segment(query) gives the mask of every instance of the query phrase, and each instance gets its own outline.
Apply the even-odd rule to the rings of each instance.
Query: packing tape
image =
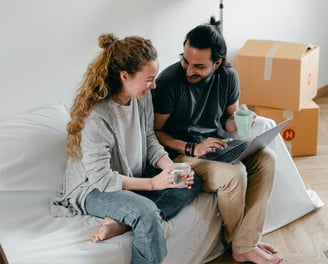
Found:
[[[273,57],[278,49],[279,49],[281,45],[282,44],[278,42],[274,42],[273,46],[271,48],[268,53],[267,53],[265,57],[264,74],[264,80],[271,80],[272,68],[272,61]]]
[[[294,116],[294,111],[288,110],[283,110],[283,118],[288,119],[288,118],[292,118],[293,120]]]

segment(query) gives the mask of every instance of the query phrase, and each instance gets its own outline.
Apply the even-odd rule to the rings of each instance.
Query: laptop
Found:
[[[3,249],[0,243],[0,264],[9,264]]]
[[[200,157],[200,158],[209,160],[213,160],[223,162],[234,164],[244,159],[262,149],[269,145],[273,140],[287,124],[292,118],[289,118],[272,128],[257,136],[253,140],[248,140],[234,139],[228,143],[228,146],[223,150],[218,150],[218,149],[214,152],[210,152]]]

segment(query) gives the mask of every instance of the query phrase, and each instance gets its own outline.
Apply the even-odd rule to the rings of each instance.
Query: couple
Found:
[[[184,50],[180,61],[168,67],[156,78],[159,68],[157,53],[150,40],[136,36],[119,39],[112,34],[106,34],[99,37],[101,52],[88,67],[71,109],[71,120],[67,126],[67,145],[68,163],[63,194],[52,201],[50,208],[52,214],[58,216],[72,216],[78,214],[92,215],[103,219],[103,223],[92,237],[93,242],[104,240],[131,230],[133,234],[132,249],[132,263],[166,263],[167,249],[161,222],[170,220],[184,207],[191,203],[201,190],[218,194],[218,206],[223,220],[225,241],[232,246],[233,257],[236,261],[269,264],[280,263],[282,259],[272,247],[260,241],[268,201],[274,180],[276,155],[267,148],[235,165],[203,160],[196,158],[208,152],[227,147],[225,141],[218,139],[221,133],[237,131],[232,115],[239,107],[239,82],[237,73],[226,60],[226,45],[215,20],[211,18],[211,23],[197,26],[188,33],[183,44]],[[179,175],[186,184],[175,184],[171,172],[173,162],[187,162],[194,168],[189,175]],[[169,201],[179,196],[175,203]]]

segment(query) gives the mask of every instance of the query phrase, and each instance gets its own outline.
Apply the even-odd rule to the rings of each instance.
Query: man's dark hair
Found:
[[[206,49],[211,48],[211,59],[214,63],[220,58],[222,58],[222,66],[224,66],[226,62],[227,49],[225,41],[220,31],[219,24],[220,26],[220,21],[216,21],[214,17],[210,17],[210,22],[202,25],[197,26],[187,33],[185,40],[183,43],[184,46],[188,40],[190,46],[199,49]]]

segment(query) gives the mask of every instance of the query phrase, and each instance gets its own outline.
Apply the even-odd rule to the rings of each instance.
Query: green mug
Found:
[[[240,136],[249,136],[250,134],[250,130],[252,125],[253,119],[253,112],[249,110],[245,109],[241,109],[243,110],[239,110],[235,111],[234,116],[235,123],[237,128],[237,131]]]

